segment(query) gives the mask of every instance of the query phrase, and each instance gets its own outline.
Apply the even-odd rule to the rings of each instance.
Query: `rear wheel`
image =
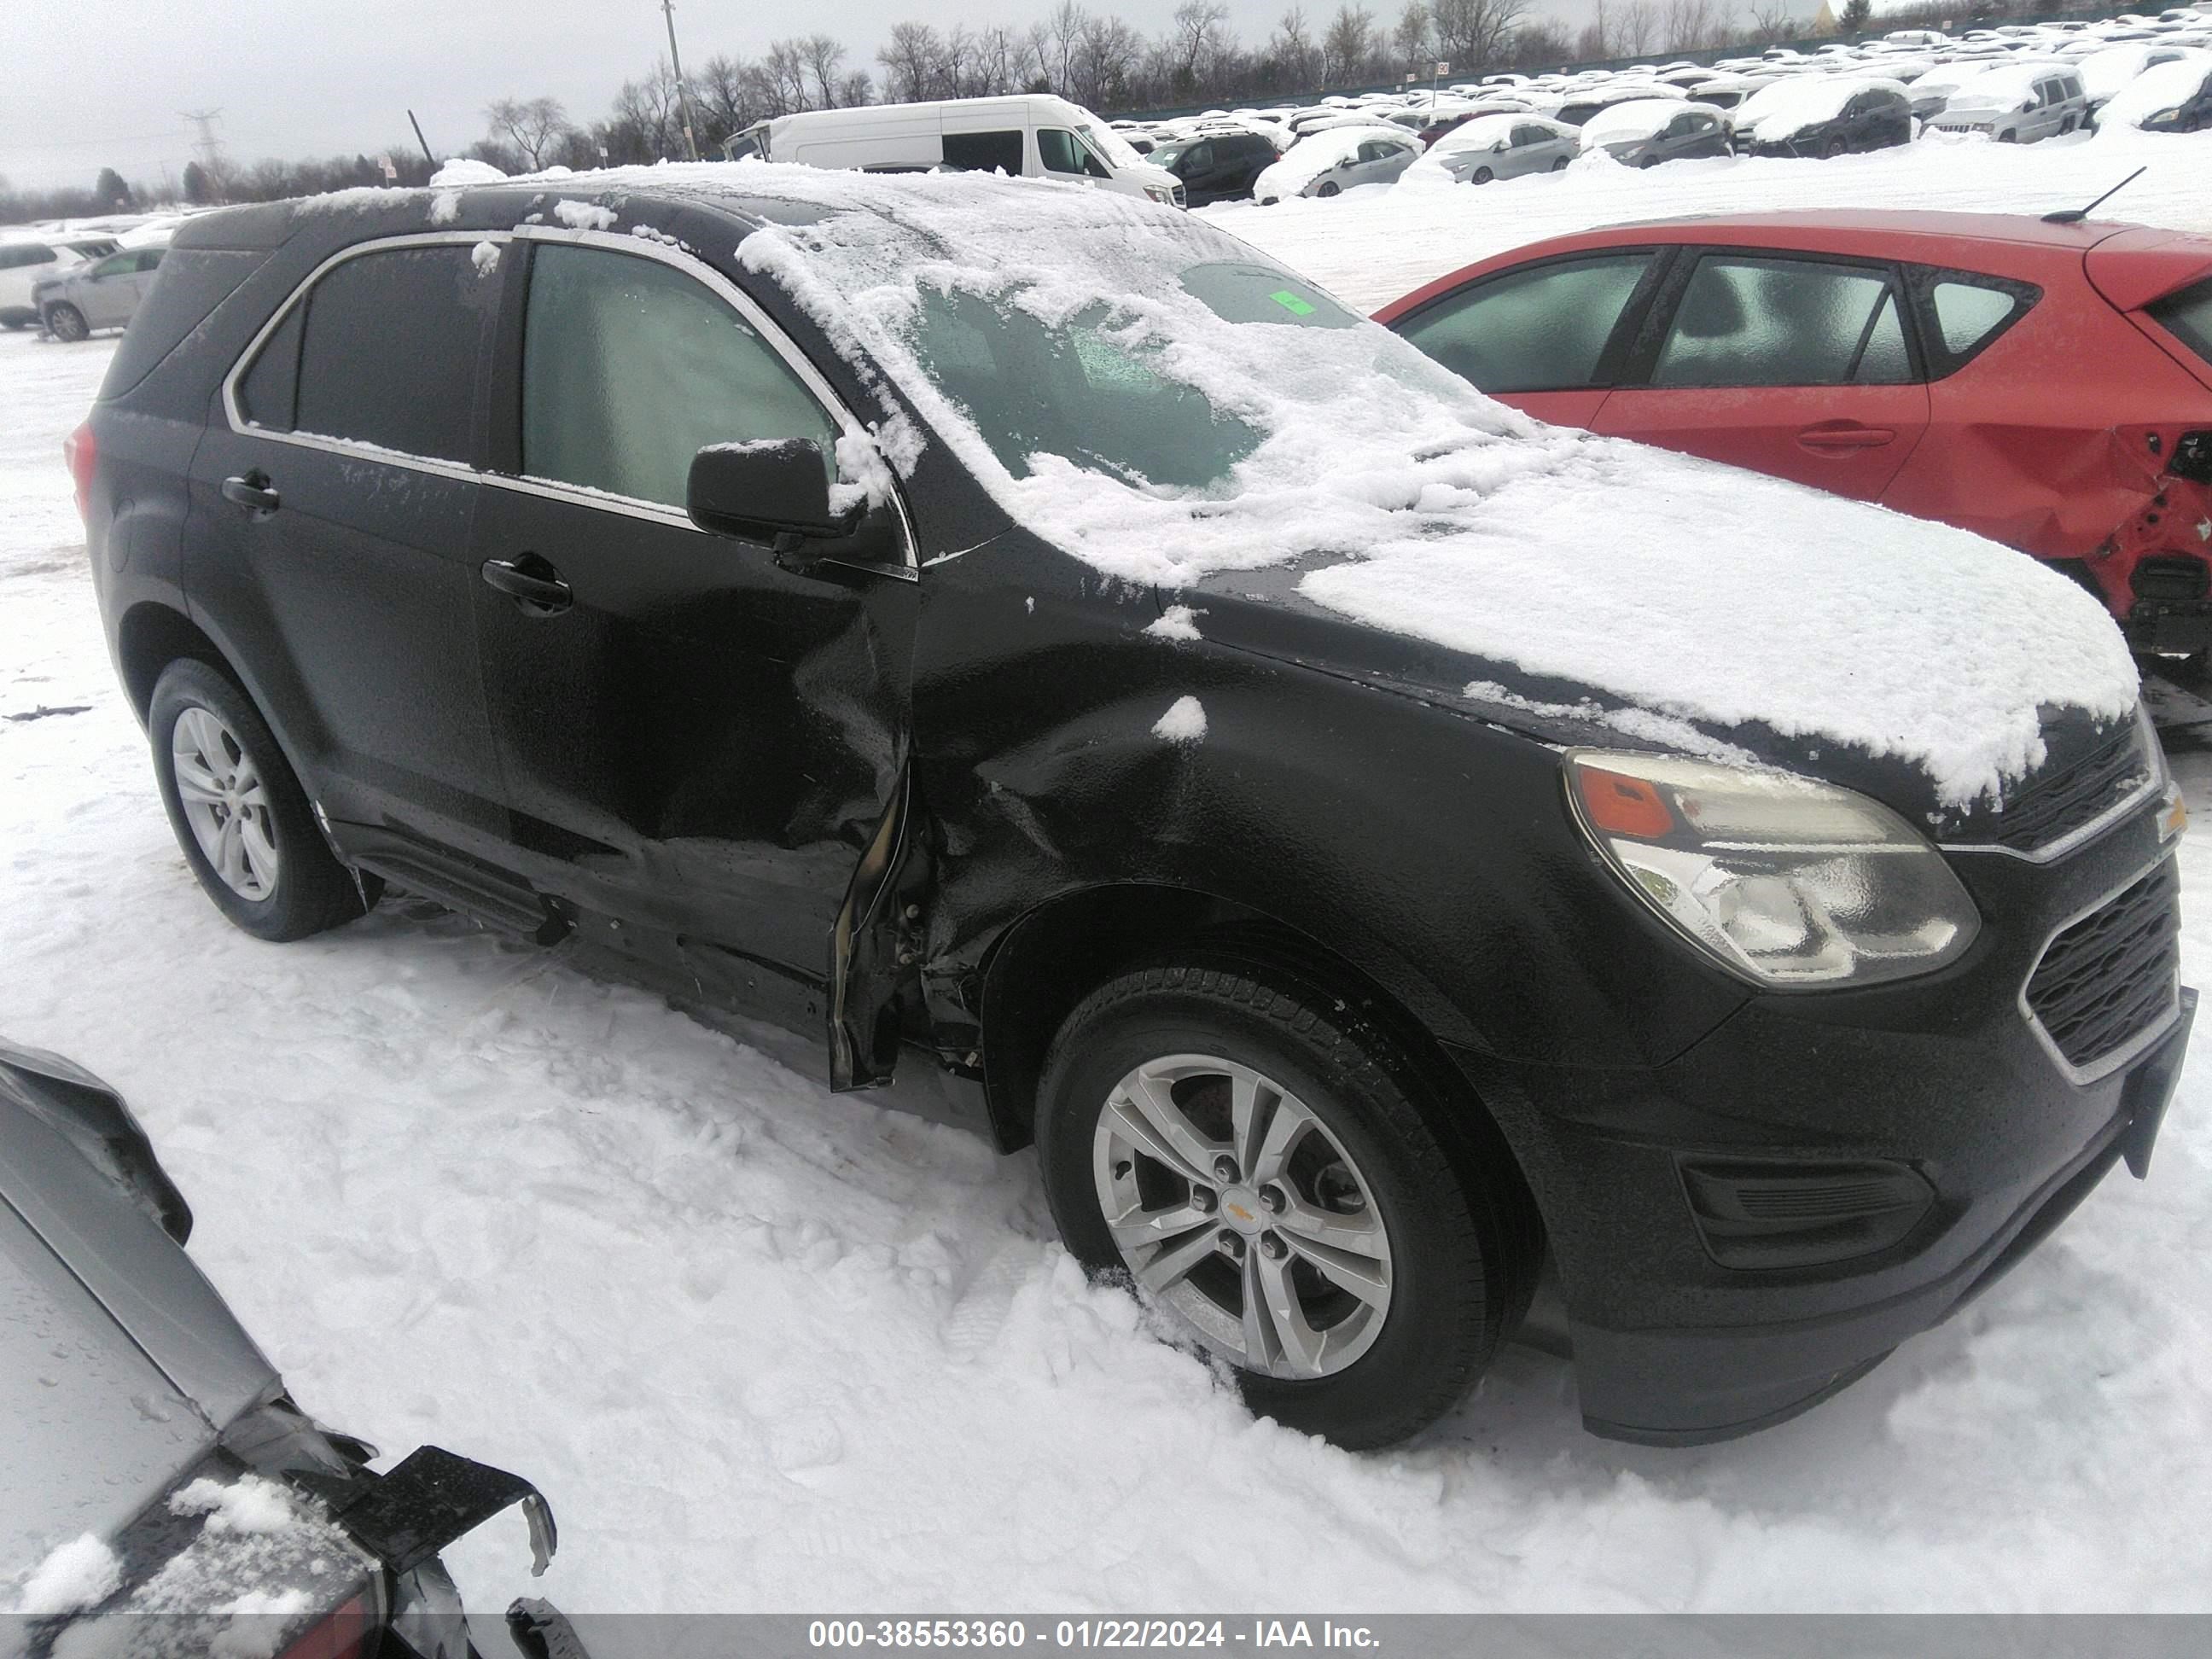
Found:
[[[334,855],[316,824],[305,794],[266,724],[242,690],[210,664],[182,659],[162,671],[150,701],[148,724],[158,787],[187,864],[217,908],[241,929],[267,940],[284,941],[321,932],[362,914],[374,890],[364,890]]]
[[[1056,1036],[1040,1088],[1037,1139],[1048,1193],[1066,1246],[1091,1272],[1125,1280],[1179,1333],[1231,1366],[1252,1410],[1354,1449],[1384,1445],[1412,1435],[1451,1407],[1480,1372],[1533,1285],[1539,1238],[1532,1206],[1508,1158],[1469,1157],[1444,1113],[1478,1109],[1437,1096],[1386,1034],[1290,975],[1234,959],[1192,957],[1125,972],[1083,1000]]]
[[[46,309],[45,320],[46,328],[56,338],[64,342],[80,342],[88,337],[89,329],[86,319],[79,309],[69,302],[58,302]]]
[[[1564,170],[1567,167],[1570,159],[1563,155],[1555,158],[1551,165],[1550,171],[1556,172]]]

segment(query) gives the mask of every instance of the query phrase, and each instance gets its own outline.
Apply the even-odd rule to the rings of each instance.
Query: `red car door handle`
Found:
[[[1876,447],[1890,443],[1897,436],[1893,428],[1870,427],[1850,423],[1836,423],[1814,426],[1804,429],[1797,435],[1801,447],[1814,450],[1848,450]]]

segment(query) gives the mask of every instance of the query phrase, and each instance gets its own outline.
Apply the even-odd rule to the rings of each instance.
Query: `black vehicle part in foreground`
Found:
[[[1816,1402],[1986,1284],[2152,1129],[2188,1029],[2163,889],[2178,803],[2148,728],[2053,714],[2044,765],[2004,809],[1946,810],[1912,766],[1752,723],[1705,733],[1789,775],[1716,768],[1543,710],[1604,696],[1557,680],[1489,698],[1504,667],[1322,610],[1279,568],[1162,588],[1107,580],[1007,514],[949,443],[931,437],[866,511],[830,498],[825,454],[845,436],[926,424],[885,372],[729,252],[764,226],[852,213],[925,256],[933,187],[1016,190],[975,179],[823,183],[821,206],[745,199],[735,169],[714,182],[533,185],[231,210],[183,227],[74,453],[107,635],[198,878],[240,923],[358,908],[387,880],[541,940],[571,935],[629,975],[812,1035],[834,1088],[880,1087],[1043,1151],[1055,1213],[1089,1265],[1127,1274],[1281,1420],[1364,1446],[1403,1436],[1443,1409],[1518,1316],[1544,1251],[1558,1264],[1588,1426],[1626,1438],[1685,1443],[1748,1431]],[[1130,412],[1052,330],[946,290],[927,315],[933,375],[1006,455],[1106,453],[1155,481],[1206,483],[1253,434],[1185,398]],[[1767,963],[1698,933],[1693,881],[1749,879],[1686,805],[1765,787],[1851,828],[1839,850],[1809,828],[1766,854],[1784,885],[1824,860],[1882,854],[1864,922],[1887,945],[1821,932]],[[1194,295],[1230,323],[1362,327],[1320,291],[1182,218],[1166,219]]]

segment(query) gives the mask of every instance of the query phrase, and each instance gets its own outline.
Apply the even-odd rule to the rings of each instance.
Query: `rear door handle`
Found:
[[[1895,429],[1851,424],[1813,426],[1800,432],[1798,441],[1802,447],[1815,450],[1845,450],[1878,447],[1893,441],[1896,435]]]
[[[573,591],[549,563],[532,555],[524,556],[533,569],[524,569],[521,562],[488,560],[481,566],[482,579],[490,586],[514,599],[524,611],[537,615],[552,615],[568,610],[573,603]]]
[[[228,477],[221,484],[221,492],[224,499],[248,511],[257,517],[264,517],[277,511],[282,499],[267,475],[257,470],[244,475]]]

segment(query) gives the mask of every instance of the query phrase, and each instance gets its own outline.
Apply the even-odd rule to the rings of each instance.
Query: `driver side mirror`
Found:
[[[847,538],[856,531],[864,513],[858,506],[842,514],[832,511],[827,467],[821,446],[811,439],[785,439],[707,446],[695,454],[687,478],[686,510],[694,525],[710,532],[767,543],[781,554],[795,551],[805,541]]]

